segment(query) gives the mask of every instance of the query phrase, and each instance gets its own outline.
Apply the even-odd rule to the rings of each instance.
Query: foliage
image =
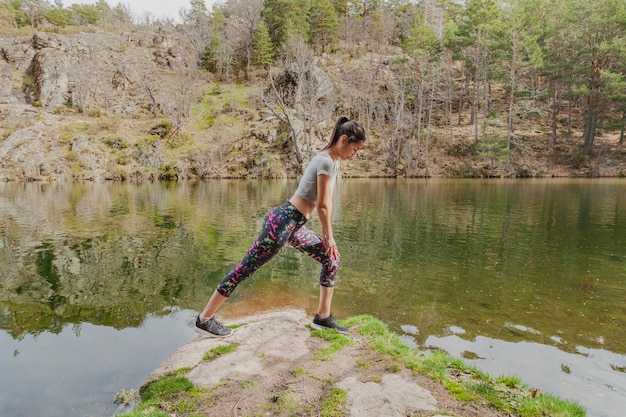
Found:
[[[57,8],[52,9],[45,14],[46,20],[52,24],[57,27],[65,27],[70,23],[71,19],[71,14],[66,10],[62,8]]]
[[[152,135],[156,135],[163,139],[167,137],[172,132],[172,128],[173,128],[172,124],[169,120],[165,120],[158,123],[150,129],[150,134]]]
[[[330,0],[318,0],[313,2],[310,13],[309,19],[311,30],[311,42],[315,45],[321,47],[321,51],[324,52],[326,47],[336,42],[338,25],[339,24],[335,9]]]
[[[307,21],[307,16],[309,9],[307,0],[266,0],[263,5],[262,16],[268,28],[273,45],[277,48],[282,48],[287,42],[291,38],[299,35],[308,40],[309,34],[309,25]]]
[[[119,5],[112,9],[106,1],[100,0],[93,4],[83,4],[73,3],[65,8],[62,2],[56,0],[53,5],[49,1],[39,0],[24,1],[20,0],[0,0],[0,30],[5,26],[18,28],[30,26],[38,29],[50,25],[61,28],[71,25],[79,26],[84,25],[109,24],[127,23],[131,21],[130,11]]]
[[[140,104],[155,116],[174,121],[174,126],[156,126],[149,132],[163,139],[188,128],[192,107],[207,79],[253,85],[269,73],[291,75],[289,80],[277,80],[275,97],[283,97],[284,104],[278,113],[290,130],[284,151],[299,162],[307,138],[310,152],[324,120],[332,114],[350,114],[367,121],[367,128],[383,141],[382,150],[390,175],[428,176],[429,152],[442,135],[432,129],[466,125],[474,128],[463,133],[474,138],[475,152],[490,162],[492,173],[512,174],[509,163],[515,151],[523,153],[524,145],[516,136],[516,127],[527,127],[530,121],[542,123],[553,147],[566,137],[571,137],[581,149],[573,151],[575,163],[581,154],[592,156],[597,132],[626,128],[626,2],[615,0],[470,0],[463,2],[436,0],[426,2],[318,0],[229,1],[207,10],[204,0],[193,0],[184,15],[184,23],[175,28],[167,22],[153,22],[154,30],[165,38],[178,32],[183,54],[160,57],[179,83],[168,91],[160,91],[159,76],[139,66],[125,70],[115,91],[130,92],[131,84],[141,85],[149,99]],[[47,31],[75,33],[99,27],[107,29],[132,22],[130,10],[119,5],[112,9],[106,1],[65,6],[61,2],[0,0],[0,31],[4,33]],[[109,76],[94,64],[77,66],[69,101],[87,116],[107,115],[111,87],[99,80]],[[176,170],[174,162],[161,153],[158,142],[152,149],[141,149],[138,158],[170,178]],[[31,74],[24,77],[23,90],[32,104],[44,106],[36,77]],[[483,175],[468,159],[467,166],[447,166],[452,175]],[[219,123],[220,107],[202,114],[205,129]],[[448,146],[452,155],[465,145],[450,132]],[[502,114],[500,126],[487,126],[495,107]],[[231,104],[232,125],[240,109]],[[257,88],[270,91],[269,80]],[[265,94],[265,108],[275,109]]]
[[[273,48],[268,29],[264,22],[260,22],[256,28],[252,42],[253,49],[252,64],[264,68],[269,68],[272,64],[274,59]]]

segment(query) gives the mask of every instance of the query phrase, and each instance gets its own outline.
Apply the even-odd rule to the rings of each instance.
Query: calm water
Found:
[[[617,179],[595,180],[343,180],[337,187],[335,207],[335,233],[343,258],[333,309],[339,318],[367,313],[382,319],[410,345],[423,350],[442,349],[494,375],[515,375],[534,388],[580,402],[593,417],[623,417],[626,401],[626,181]],[[259,229],[265,212],[288,197],[296,185],[293,181],[216,181],[195,183],[46,185],[42,184],[0,184],[0,415],[5,417],[40,416],[108,417],[120,411],[112,400],[121,389],[137,389],[149,373],[174,350],[195,338],[191,321],[223,275],[238,261]],[[317,305],[317,264],[288,248],[254,277],[242,284],[219,313],[226,319],[279,307],[298,307],[313,313]],[[316,218],[310,227],[320,230]]]

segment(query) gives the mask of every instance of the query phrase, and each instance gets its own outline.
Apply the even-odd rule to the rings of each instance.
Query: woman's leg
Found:
[[[219,308],[228,297],[226,297],[221,294],[216,290],[215,290],[207,304],[204,309],[200,315],[201,320],[208,318],[212,316],[216,313]]]
[[[264,220],[263,228],[255,242],[251,245],[243,259],[220,282],[200,316],[203,319],[211,317],[232,293],[238,284],[250,276],[263,265],[273,258],[285,244],[293,232],[300,224],[289,216],[281,207],[277,207],[268,213]]]
[[[321,318],[326,318],[330,316],[331,312],[331,306],[336,278],[336,274],[339,266],[339,258],[330,258],[325,252],[323,244],[319,236],[304,225],[289,237],[289,242],[293,247],[319,262],[322,267],[320,274],[320,297],[317,315]]]
[[[331,314],[331,307],[332,299],[334,291],[334,287],[325,287],[320,285],[320,296],[318,310],[318,317],[323,319],[329,317]]]

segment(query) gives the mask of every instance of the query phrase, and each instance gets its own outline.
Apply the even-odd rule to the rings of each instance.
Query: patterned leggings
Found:
[[[234,269],[225,276],[217,286],[217,291],[225,297],[229,297],[238,285],[275,256],[286,243],[321,263],[322,267],[320,275],[320,285],[326,287],[334,287],[340,258],[331,258],[325,253],[322,241],[316,234],[304,226],[307,220],[288,200],[286,203],[271,210],[266,216],[264,220],[263,228],[255,242],[251,246],[244,257]]]

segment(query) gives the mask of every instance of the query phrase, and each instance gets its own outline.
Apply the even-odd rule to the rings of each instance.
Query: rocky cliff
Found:
[[[181,87],[179,74],[185,65],[180,39],[184,35],[172,29],[167,34],[160,28],[138,29],[132,32],[93,31],[68,35],[40,32],[33,35],[0,39],[0,179],[92,179],[96,180],[143,174],[149,178],[158,173],[169,162],[158,156],[160,150],[151,128],[175,118],[180,106],[175,97]],[[193,91],[203,80],[198,72],[188,77],[186,89]],[[131,147],[133,151],[121,152]]]

